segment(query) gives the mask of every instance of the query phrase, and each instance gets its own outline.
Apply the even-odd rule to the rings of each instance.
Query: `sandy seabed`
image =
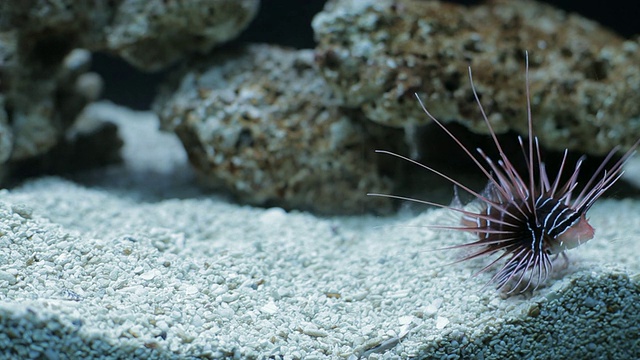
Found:
[[[0,195],[0,358],[88,359],[95,358],[187,359],[192,358],[350,359],[455,358],[499,359],[509,357],[538,359],[577,358],[640,358],[640,200],[601,199],[588,213],[597,237],[569,253],[570,261],[566,269],[560,269],[537,291],[506,298],[485,285],[492,272],[471,276],[487,263],[479,259],[449,266],[461,253],[434,249],[469,241],[463,234],[429,230],[423,225],[440,223],[448,214],[439,209],[416,213],[404,212],[392,217],[318,217],[311,214],[237,205],[222,197],[194,191],[193,178],[176,138],[158,132],[154,117],[102,103],[91,107],[105,117],[118,119],[126,144],[124,165],[68,179],[53,177],[35,179]]]

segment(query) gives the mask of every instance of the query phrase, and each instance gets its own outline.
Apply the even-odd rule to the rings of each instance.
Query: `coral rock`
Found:
[[[214,61],[194,66],[183,76],[178,90],[172,94],[167,91],[156,100],[155,108],[165,129],[175,131],[183,142],[192,163],[208,184],[225,187],[243,200],[254,204],[306,209],[324,213],[348,213],[390,209],[387,199],[365,197],[367,191],[389,191],[390,183],[381,176],[374,150],[381,142],[375,139],[395,132],[374,136],[381,128],[364,120],[354,111],[346,112],[339,108],[324,80],[313,66],[313,52],[309,50],[295,51],[263,45],[254,45],[216,55]]]
[[[630,146],[640,135],[640,75],[635,68],[640,59],[637,42],[624,40],[590,20],[532,1],[487,1],[473,7],[436,1],[346,0],[330,0],[323,11],[314,18],[313,25],[318,43],[317,58],[322,73],[347,106],[361,108],[368,118],[383,124],[401,127],[411,124],[423,124],[429,121],[412,96],[417,92],[434,115],[443,120],[458,120],[477,133],[487,131],[473,97],[467,76],[467,67],[471,65],[477,89],[484,107],[495,130],[500,133],[512,129],[526,135],[526,116],[524,62],[524,52],[528,49],[530,56],[530,85],[535,130],[544,146],[557,149],[568,148],[600,155],[617,145]]]
[[[2,0],[0,7],[0,182],[6,176],[13,163],[30,164],[62,154],[75,155],[67,151],[48,154],[55,147],[76,148],[65,141],[76,138],[70,130],[84,106],[98,98],[102,87],[102,80],[97,74],[88,72],[92,51],[108,52],[121,57],[142,70],[153,71],[167,66],[189,53],[208,51],[216,45],[234,38],[244,29],[257,13],[259,0],[225,1],[137,1],[133,0],[117,1],[100,0],[92,1],[36,1]],[[106,148],[116,151],[120,146],[113,129],[107,125],[105,134],[100,131],[94,135],[114,140],[113,144],[93,150],[108,159],[118,158],[116,153],[104,154]],[[57,163],[64,163],[67,159],[57,159]],[[83,134],[86,138],[92,138],[93,134]]]
[[[214,46],[234,38],[247,26],[257,13],[259,0],[233,0],[229,1],[191,0],[180,2],[152,1],[124,1],[119,7],[114,21],[111,25],[112,29],[107,35],[107,48],[141,69],[150,70],[157,70],[182,57],[185,52],[193,51],[206,52],[211,50]]]
[[[115,2],[106,0],[86,1],[61,0],[53,3],[44,1],[30,2],[18,0],[9,0],[0,3],[0,31],[19,29],[24,46],[33,47],[33,53],[49,57],[79,47],[95,51],[111,52],[143,70],[150,71],[158,70],[169,65],[189,53],[194,51],[205,52],[211,50],[214,46],[235,38],[257,14],[259,0],[228,0],[218,1],[202,0],[170,2],[160,0],[144,1],[127,0]]]

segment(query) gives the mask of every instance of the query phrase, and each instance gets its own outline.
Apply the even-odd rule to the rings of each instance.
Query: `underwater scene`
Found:
[[[461,1],[395,0],[149,0],[39,1],[1,0],[0,9],[0,359],[640,359],[640,123],[640,5],[620,1],[594,2],[508,0]]]

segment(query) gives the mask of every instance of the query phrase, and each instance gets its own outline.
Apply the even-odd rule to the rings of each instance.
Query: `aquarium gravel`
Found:
[[[466,241],[460,234],[429,230],[422,225],[438,223],[450,215],[439,210],[416,213],[407,210],[393,217],[324,217],[276,208],[264,209],[238,205],[220,196],[184,192],[186,177],[176,181],[163,158],[146,155],[144,162],[134,159],[145,151],[128,148],[128,173],[139,174],[137,180],[123,181],[123,173],[116,169],[83,179],[40,178],[0,195],[0,358],[89,359],[133,358],[152,359],[227,358],[315,359],[473,358],[496,359],[508,357],[544,359],[559,358],[637,358],[640,354],[638,342],[640,303],[639,229],[640,200],[602,200],[590,211],[591,221],[598,231],[595,238],[570,254],[570,263],[534,292],[505,298],[492,288],[484,286],[491,274],[472,275],[484,266],[484,260],[450,265],[451,253],[434,249]],[[153,122],[140,121],[135,131],[153,132]],[[127,121],[140,120],[137,114],[122,112]],[[159,135],[156,147],[171,146]],[[169,161],[181,170],[179,158]]]

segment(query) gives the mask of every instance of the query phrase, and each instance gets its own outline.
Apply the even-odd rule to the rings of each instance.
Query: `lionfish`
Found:
[[[391,155],[417,165],[453,183],[455,194],[453,203],[447,205],[395,195],[373,193],[367,194],[411,201],[447,209],[462,215],[458,226],[429,226],[433,228],[461,231],[477,235],[477,241],[444,248],[448,249],[471,248],[476,250],[454,263],[502,252],[475,275],[486,271],[505,258],[504,263],[488,282],[496,285],[498,291],[505,290],[508,294],[518,290],[523,293],[528,289],[536,289],[545,282],[553,269],[553,256],[563,255],[566,265],[568,261],[565,251],[576,247],[593,238],[595,231],[586,218],[586,214],[592,206],[623,174],[623,166],[632,155],[640,142],[640,139],[607,170],[605,168],[619,149],[619,145],[611,150],[580,192],[574,198],[581,166],[585,158],[584,154],[578,161],[567,181],[560,181],[567,164],[568,149],[565,149],[557,174],[552,182],[542,160],[539,142],[533,131],[529,82],[529,68],[528,53],[525,51],[525,85],[527,107],[528,139],[526,144],[519,135],[518,139],[526,165],[526,171],[519,172],[505,153],[486,115],[474,85],[470,65],[468,69],[469,79],[475,100],[499,155],[497,163],[481,149],[477,149],[481,160],[477,159],[466,146],[426,109],[419,96],[415,94],[422,109],[469,157],[488,180],[485,190],[478,192],[447,175],[437,170],[401,155],[383,150],[375,152]],[[476,209],[463,206],[458,198],[457,187],[462,189],[475,197]],[[508,283],[511,290],[506,291]]]

